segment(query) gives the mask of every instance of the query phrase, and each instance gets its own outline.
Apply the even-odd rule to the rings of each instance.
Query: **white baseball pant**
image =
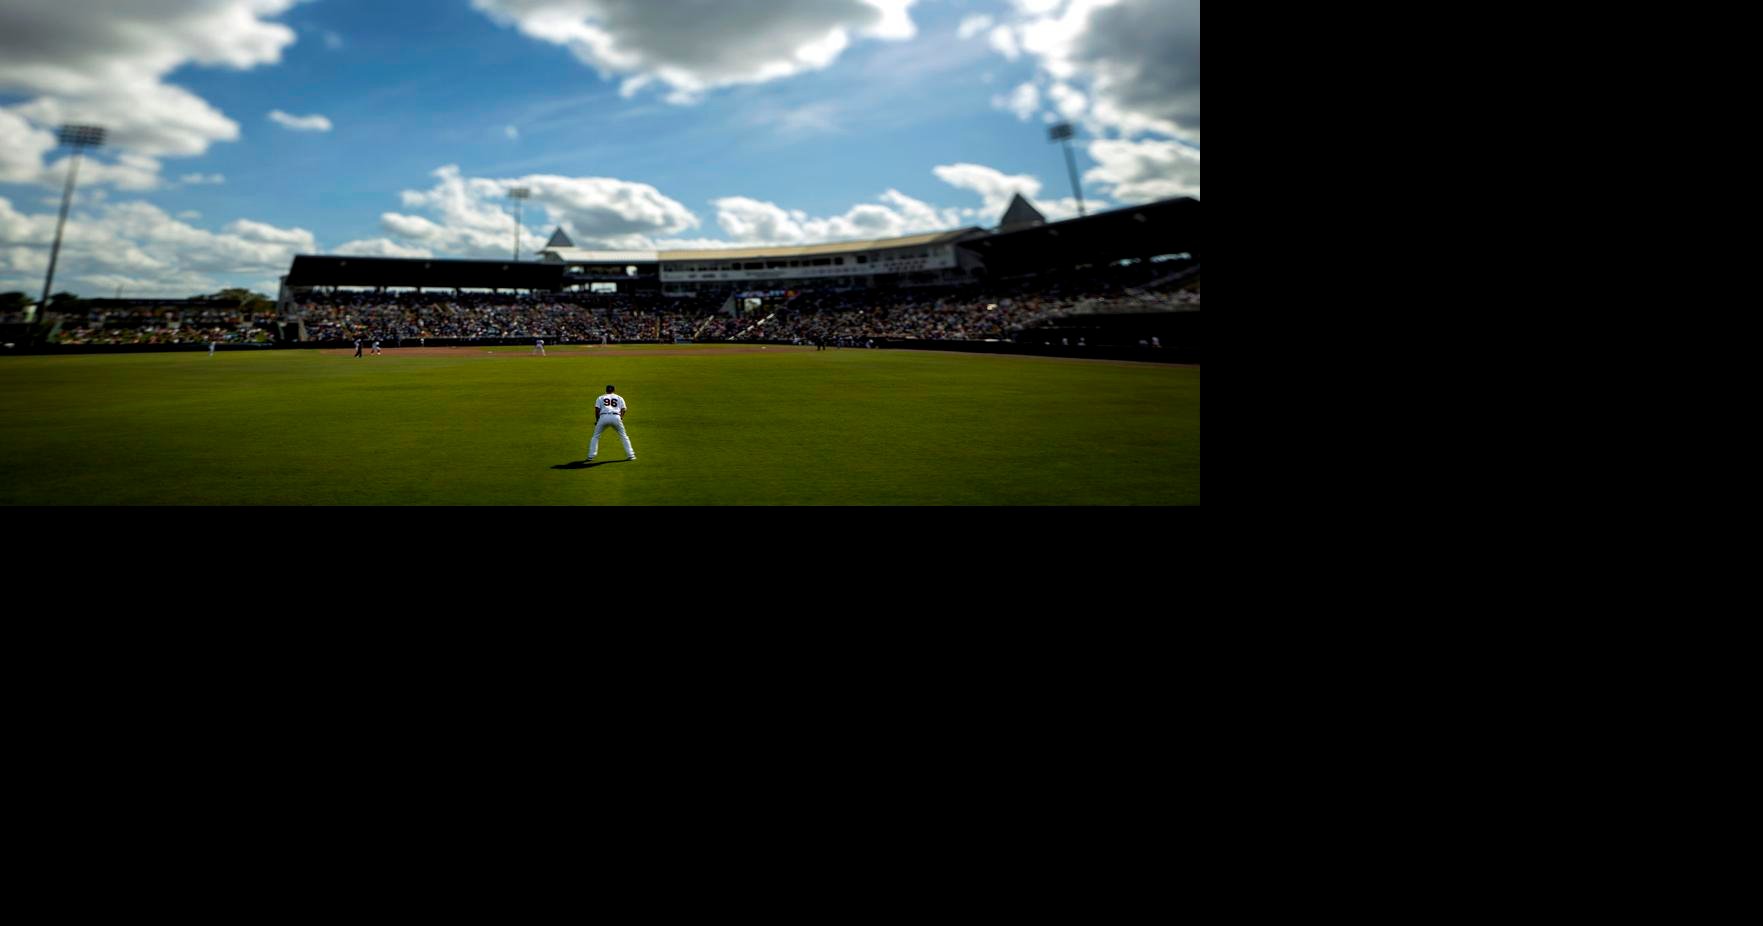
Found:
[[[628,458],[634,459],[635,454],[620,416],[616,414],[602,414],[598,420],[590,444],[588,459],[592,460],[596,457],[601,431],[609,428],[616,431]]]

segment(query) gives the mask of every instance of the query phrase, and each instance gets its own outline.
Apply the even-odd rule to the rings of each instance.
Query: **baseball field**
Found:
[[[528,347],[396,349],[357,360],[349,349],[0,358],[0,505],[1198,505],[1200,501],[1200,371],[1197,367],[914,351],[683,345],[646,347],[551,347],[539,358]],[[626,424],[639,460],[625,463],[615,432],[604,432],[595,464],[585,464],[595,399],[610,383],[631,404]]]

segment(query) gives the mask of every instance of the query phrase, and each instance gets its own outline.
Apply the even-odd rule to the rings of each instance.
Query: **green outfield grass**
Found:
[[[542,359],[523,346],[449,357],[406,348],[364,359],[319,350],[0,358],[0,505],[620,505],[1195,505],[1200,503],[1200,372],[1198,368],[911,351],[827,350],[776,347],[753,352],[697,347],[612,354],[607,348],[552,348]],[[592,403],[610,382],[632,405],[626,422],[639,459],[627,464],[614,432],[604,433],[595,466],[581,467],[593,425]]]

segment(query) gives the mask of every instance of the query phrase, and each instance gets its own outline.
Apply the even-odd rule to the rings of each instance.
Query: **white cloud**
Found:
[[[0,8],[0,94],[18,94],[26,99],[9,110],[42,130],[66,122],[106,125],[111,146],[149,157],[201,154],[214,142],[236,140],[238,125],[198,96],[163,80],[176,69],[191,64],[244,70],[276,62],[296,36],[287,26],[265,19],[289,9],[297,0],[137,0],[122,5],[111,0],[7,0]]]
[[[67,177],[70,157],[64,156],[51,163],[43,163],[57,148],[55,137],[51,132],[35,127],[19,113],[0,108],[0,183],[36,184],[59,189]],[[110,185],[129,190],[152,190],[160,185],[160,162],[151,156],[125,151],[106,161],[89,152],[82,157],[79,178],[82,199],[97,192],[96,187]]]
[[[858,204],[839,216],[813,217],[800,210],[788,210],[774,203],[738,196],[715,199],[718,224],[736,244],[759,245],[790,245],[891,237],[958,227],[962,224],[960,210],[940,209],[891,189],[878,197],[879,202]]]
[[[811,135],[835,133],[840,131],[839,117],[842,111],[836,102],[823,101],[785,109],[761,109],[750,116],[755,122],[775,127],[780,137],[791,140]]]
[[[1016,87],[1009,95],[994,95],[992,102],[993,107],[1013,112],[1021,121],[1029,121],[1040,106],[1040,94],[1036,86],[1031,82],[1024,82]]]
[[[881,15],[880,20],[873,26],[865,30],[865,34],[884,39],[899,40],[912,39],[916,34],[916,27],[910,16],[909,10],[918,0],[863,0],[869,5],[877,9]]]
[[[716,225],[727,239],[680,236],[701,224],[689,210],[649,185],[609,178],[578,178],[543,175],[508,178],[467,178],[453,165],[435,170],[436,185],[427,190],[403,190],[399,199],[408,212],[386,212],[380,221],[390,238],[348,242],[339,252],[400,256],[503,257],[511,253],[514,229],[505,194],[518,185],[532,191],[525,215],[541,209],[547,220],[541,227],[522,225],[522,256],[530,255],[554,226],[562,226],[580,247],[607,249],[706,249],[735,246],[804,244],[892,237],[976,225],[995,226],[1015,192],[1030,198],[1052,220],[1077,215],[1076,201],[1068,197],[1038,201],[1043,183],[1031,175],[1008,175],[985,165],[962,163],[934,167],[933,174],[953,187],[976,194],[982,205],[965,207],[937,206],[892,189],[836,215],[817,216],[745,195],[712,199]],[[1091,210],[1108,208],[1107,200],[1088,199]]]
[[[1178,142],[1154,140],[1135,141],[1103,139],[1092,142],[1087,150],[1098,165],[1083,174],[1084,181],[1097,184],[1118,200],[1128,204],[1181,196],[1200,196],[1200,152]]]
[[[1038,59],[1037,63],[1056,79],[1067,80],[1077,76],[1077,69],[1073,61],[1074,47],[1082,38],[1089,25],[1089,17],[1097,9],[1120,0],[1075,0],[1061,9],[1057,4],[1038,9],[1022,7],[1028,18],[1017,25],[1021,48]]]
[[[890,188],[879,199],[894,210],[901,218],[902,235],[956,227],[963,224],[958,210],[938,208]]]
[[[291,130],[313,132],[328,132],[332,130],[332,123],[327,117],[317,114],[306,116],[295,116],[277,109],[267,114],[269,119]]]
[[[1072,49],[1072,62],[1091,77],[1091,91],[1096,103],[1094,119],[1130,135],[1148,132],[1198,141],[1200,129],[1200,0],[1165,0],[1156,4],[1143,0],[1127,0],[1099,9],[1090,17],[1089,26]]]
[[[108,200],[107,192],[101,188],[89,191],[83,189],[76,194],[75,201],[78,207],[91,207]],[[46,209],[53,210],[58,210],[62,200],[60,196],[46,196],[38,198],[39,205]]]
[[[192,173],[184,175],[180,178],[180,183],[187,185],[220,185],[225,183],[225,176],[217,173],[211,174]]]
[[[953,186],[979,194],[983,200],[982,213],[993,216],[994,220],[1003,214],[1013,195],[1018,193],[1032,200],[1042,188],[1042,181],[1030,175],[1006,175],[991,167],[969,163],[958,163],[933,167],[934,176]]]
[[[56,148],[56,138],[51,132],[33,127],[21,116],[9,110],[0,108],[0,183],[39,183],[44,174],[43,158]]]
[[[217,234],[183,222],[192,212],[174,218],[149,202],[129,201],[76,209],[66,225],[57,276],[56,290],[108,292],[119,284],[132,294],[181,296],[213,291],[245,281],[258,287],[286,272],[294,254],[316,252],[316,241],[309,231],[240,219]],[[7,199],[0,197],[0,290],[13,288],[35,277],[39,280],[46,267],[57,214],[51,211],[28,215],[18,212]]]
[[[1198,146],[1200,138],[1200,0],[1014,0],[1015,19],[994,29],[994,46],[1009,59],[1025,53],[1035,61],[1038,85],[1046,86],[1045,102],[1057,111],[1041,114],[1047,124],[1063,119],[1080,123],[1088,136],[1098,139],[1088,149],[1098,164],[1084,175],[1123,201],[1137,202],[1160,196],[1199,195]],[[993,105],[1022,115],[1027,96],[994,99]]]
[[[315,239],[311,233],[303,229],[283,229],[264,223],[241,219],[229,224],[226,228],[227,233],[242,240],[273,245],[286,245],[310,250],[316,247]]]
[[[1001,25],[994,28],[989,34],[989,43],[1008,59],[1014,61],[1020,56],[1021,52],[1015,34],[1009,26]]]
[[[1027,197],[1052,221],[1079,215],[1075,198],[1065,197],[1043,201],[1036,199],[1044,184],[1031,175],[1007,175],[989,166],[967,163],[935,166],[933,174],[953,187],[979,195],[981,206],[956,208],[935,206],[890,188],[873,203],[861,203],[839,215],[817,217],[770,202],[742,196],[724,197],[714,200],[717,224],[731,240],[726,242],[656,242],[659,247],[698,248],[738,245],[801,245],[872,238],[886,238],[976,225],[987,227],[996,225],[1016,193]],[[1106,199],[1088,198],[1085,205],[1092,212],[1111,207]]]
[[[325,31],[323,34],[323,41],[327,48],[333,50],[340,50],[343,46],[343,39],[339,34],[333,31]]]
[[[1043,200],[1037,198],[1043,188],[1043,182],[1030,174],[1007,175],[991,167],[969,163],[936,166],[932,171],[938,178],[955,187],[978,194],[983,201],[980,207],[960,210],[975,224],[989,227],[998,224],[1014,195],[1021,194],[1050,220],[1054,221],[1077,216],[1079,212],[1074,196]],[[1086,196],[1085,205],[1090,212],[1108,208],[1110,204],[1104,199]]]
[[[1060,116],[1067,120],[1075,120],[1083,116],[1086,110],[1088,101],[1084,94],[1062,82],[1056,82],[1049,90],[1048,95]]]
[[[874,203],[860,203],[841,215],[816,217],[769,202],[741,196],[725,197],[712,201],[717,210],[717,223],[736,245],[792,245],[891,237],[977,225],[984,227],[996,226],[1015,193],[1025,196],[1052,221],[1078,216],[1077,201],[1071,197],[1037,200],[1044,184],[1031,175],[1008,175],[985,165],[959,163],[934,167],[933,174],[950,186],[979,195],[981,206],[957,208],[935,206],[890,189]],[[1110,207],[1107,199],[1088,198],[1085,205],[1092,212]]]
[[[957,31],[958,37],[964,40],[968,39],[992,27],[994,20],[990,15],[976,14],[964,18],[960,24]]]
[[[513,125],[506,125],[504,131],[505,137],[511,141],[519,141],[520,135],[518,128]]]
[[[427,258],[435,256],[428,248],[404,246],[384,237],[358,240],[348,242],[334,249],[330,253],[336,255],[344,255],[401,258]]]
[[[544,214],[547,227],[562,225],[579,246],[615,249],[652,247],[653,236],[677,234],[699,226],[699,219],[681,204],[649,185],[611,178],[536,175],[514,178],[463,178],[457,166],[449,165],[434,172],[438,183],[427,191],[403,190],[400,200],[406,208],[423,210],[433,217],[386,212],[381,218],[382,227],[411,246],[428,248],[442,255],[490,257],[513,253],[514,218],[507,210],[506,194],[515,187],[526,187],[532,192],[524,210],[527,217]],[[544,242],[541,230],[522,224],[522,250],[529,253]]]
[[[857,38],[906,39],[916,34],[909,12],[916,0],[768,0],[762,3],[702,2],[698,0],[472,0],[472,6],[504,25],[511,25],[529,37],[565,47],[607,80],[622,78],[621,92],[628,96],[655,82],[669,86],[668,101],[681,104],[695,102],[708,90],[731,85],[763,83],[827,67]]]
[[[393,234],[409,239],[431,241],[446,248],[455,242],[443,243],[441,239],[452,237],[463,233],[456,229],[451,232],[446,228],[420,216],[411,216],[395,213],[384,213],[381,217],[381,225]]]
[[[195,210],[185,210],[177,213],[177,217],[188,221],[198,220],[202,217],[202,213]]]
[[[807,237],[801,225],[807,220],[806,214],[799,211],[793,213],[773,203],[755,200],[745,197],[726,197],[712,201],[718,211],[718,224],[736,242],[801,242]]]
[[[26,246],[48,241],[48,236],[42,233],[46,230],[52,233],[52,226],[37,228],[32,225],[33,217],[17,212],[8,199],[0,196],[0,246]]]
[[[653,249],[660,250],[711,250],[721,248],[751,247],[751,243],[741,242],[736,242],[720,239],[688,238],[658,238],[653,240]]]
[[[82,156],[78,179],[80,187],[79,196],[83,198],[96,191],[90,187],[109,184],[123,190],[144,191],[156,189],[161,186],[160,163],[157,159],[143,155],[125,152],[116,156],[114,162],[105,162],[90,155]],[[70,158],[64,157],[45,167],[39,183],[46,186],[57,186],[64,182]]]
[[[1061,112],[1069,118],[1082,117],[1093,134],[1117,133],[1130,137],[1148,133],[1199,141],[1200,0],[1064,0],[1015,4],[1024,16],[1013,26],[1020,50],[1033,56],[1039,69],[1068,90]],[[1009,47],[999,47],[1007,57],[1016,57]]]

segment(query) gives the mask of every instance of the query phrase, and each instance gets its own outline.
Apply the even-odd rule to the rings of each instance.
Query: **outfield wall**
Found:
[[[876,340],[877,348],[928,350],[1088,359],[1126,360],[1132,361],[1195,364],[1200,362],[1197,346],[1190,348],[1166,346],[1160,349],[1131,346],[1073,346],[1025,344],[1010,342],[981,341]]]
[[[7,353],[49,355],[183,352],[207,352],[207,343],[182,343],[178,344],[40,344],[33,351],[22,344]],[[461,338],[430,338],[424,345],[414,338],[405,340],[401,345],[396,339],[381,339],[382,349],[429,347],[515,346],[533,347],[534,337],[469,339]],[[270,342],[261,344],[220,343],[216,352],[291,349],[353,349],[355,344],[351,341]],[[565,341],[562,346],[574,346],[590,343],[598,345],[598,341]],[[371,340],[363,340],[363,352],[371,351]],[[663,343],[651,340],[610,343]],[[561,346],[559,342],[547,339],[547,347]]]
[[[5,353],[20,354],[51,355],[141,353],[192,352],[207,352],[208,344],[45,344],[37,345],[34,349],[27,349],[22,345]],[[274,342],[262,344],[220,344],[216,352],[259,351],[272,350],[285,346]]]
[[[1190,331],[1165,340],[1161,348],[1138,347],[1132,344],[1099,344],[1083,346],[1046,343],[995,341],[896,339],[874,338],[876,348],[948,351],[995,354],[1196,364],[1200,362],[1197,324]],[[138,344],[100,345],[44,344],[31,349],[20,343],[13,350],[0,349],[0,354],[77,355],[140,353],[207,352],[207,344]],[[401,345],[395,340],[381,341],[383,350],[412,349],[423,347],[533,347],[533,337],[468,339],[428,338],[426,344],[410,338]],[[353,341],[316,341],[257,344],[220,344],[217,352],[261,351],[285,349],[353,350]],[[1056,328],[1022,333],[1040,338],[1057,338],[1064,331],[1095,336],[1095,328]],[[702,344],[733,343],[790,345],[788,340],[754,339],[750,340],[689,342]],[[547,339],[547,347],[598,346],[598,341],[553,342]],[[674,343],[649,340],[611,341],[609,345]],[[371,342],[363,343],[364,352],[371,351]],[[860,350],[856,347],[835,348],[829,345],[828,349]]]

